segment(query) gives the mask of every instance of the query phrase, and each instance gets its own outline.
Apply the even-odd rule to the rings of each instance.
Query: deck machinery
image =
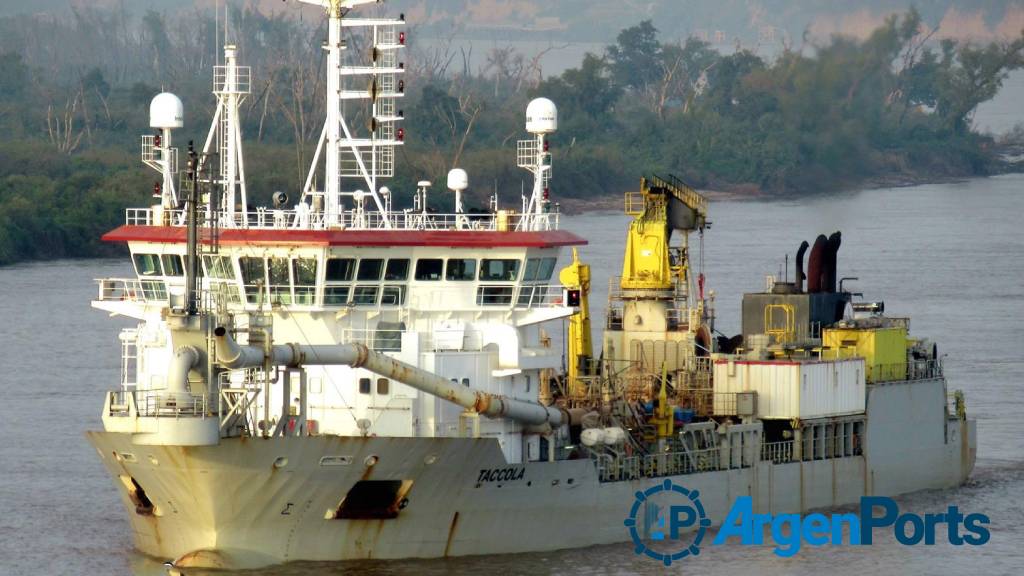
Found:
[[[608,311],[603,336],[604,370],[626,382],[627,397],[652,399],[658,392],[662,373],[666,374],[682,401],[706,404],[710,390],[710,355],[714,351],[711,335],[714,328],[713,304],[704,291],[703,254],[703,237],[707,226],[707,200],[677,178],[671,176],[665,179],[657,177],[641,179],[639,191],[626,194],[625,212],[633,217],[627,236],[621,276],[609,279]],[[690,233],[697,233],[699,240],[695,259],[690,244]],[[698,267],[694,275],[694,260]]]

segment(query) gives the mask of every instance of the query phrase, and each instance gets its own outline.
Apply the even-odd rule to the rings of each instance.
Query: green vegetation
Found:
[[[464,53],[460,71],[450,70],[460,55],[444,44],[410,46],[407,69],[406,146],[399,151],[399,177],[389,186],[407,198],[419,178],[441,183],[451,166],[470,168],[473,199],[480,206],[496,190],[504,205],[517,205],[525,173],[514,166],[515,141],[523,136],[524,109],[530,98],[545,95],[560,106],[560,129],[554,138],[556,199],[591,200],[630,189],[641,174],[674,172],[700,187],[767,193],[817,193],[889,178],[909,180],[987,174],[1002,169],[990,138],[971,130],[972,111],[997,93],[1008,73],[1024,66],[1024,39],[981,46],[949,41],[932,42],[915,11],[890,19],[863,42],[836,36],[828,44],[801,51],[786,50],[770,61],[744,50],[725,56],[693,37],[682,43],[663,43],[650,21],[625,29],[603,54],[587,54],[579,66],[554,77],[542,78],[538,61],[508,48],[491,49],[481,70],[473,71]],[[154,177],[137,162],[138,136],[147,131],[147,103],[163,87],[176,92],[186,103],[186,126],[178,140],[204,140],[214,102],[209,92],[219,33],[208,13],[185,12],[172,19],[152,11],[135,20],[125,13],[83,8],[67,21],[27,16],[0,17],[0,265],[26,259],[104,255],[98,236],[122,221],[124,207],[147,205]],[[274,191],[300,188],[323,117],[323,58],[319,43],[325,31],[288,15],[235,8],[232,20],[244,63],[254,67],[253,93],[243,105],[250,197],[265,202]],[[356,126],[366,124],[366,110],[350,110]],[[352,38],[353,53],[368,53]]]

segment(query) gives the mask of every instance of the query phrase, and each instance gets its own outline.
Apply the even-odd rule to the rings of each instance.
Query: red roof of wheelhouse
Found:
[[[240,229],[222,229],[219,233],[220,245],[304,246],[406,247],[419,246],[434,246],[458,248],[495,248],[512,247],[545,248],[586,245],[588,241],[565,230],[537,231],[422,230],[354,230]],[[187,230],[183,227],[123,225],[101,236],[103,241],[119,242],[185,243]]]

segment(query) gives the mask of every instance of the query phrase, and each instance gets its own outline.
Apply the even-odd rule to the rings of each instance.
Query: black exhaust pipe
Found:
[[[823,292],[835,293],[837,280],[837,253],[841,244],[841,232],[836,231],[828,238],[823,260],[822,280],[822,284],[821,288]]]
[[[804,291],[804,281],[806,277],[804,270],[804,256],[806,251],[809,247],[809,243],[807,241],[803,241],[797,251],[795,265],[796,269],[795,276],[795,287],[797,292],[800,293]]]
[[[812,246],[808,262],[807,277],[807,293],[817,293],[822,291],[823,262],[828,240],[824,235],[819,235]]]

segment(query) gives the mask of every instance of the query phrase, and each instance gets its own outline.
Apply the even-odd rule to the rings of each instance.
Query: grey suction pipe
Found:
[[[527,425],[549,424],[556,427],[568,421],[559,408],[545,406],[540,403],[503,397],[453,383],[447,379],[374,351],[359,343],[335,345],[304,345],[296,344],[274,345],[271,350],[271,364],[295,367],[306,365],[345,365],[355,368],[362,368],[410,386],[491,418],[509,418]],[[258,367],[264,365],[264,351],[260,347],[239,345],[230,335],[225,327],[217,327],[214,332],[217,349],[217,362],[228,368],[235,369]]]
[[[168,371],[168,380],[167,384],[169,393],[174,396],[180,395],[186,395],[190,393],[188,386],[188,375],[191,370],[198,368],[203,358],[203,356],[198,349],[192,346],[185,345],[175,348]]]

